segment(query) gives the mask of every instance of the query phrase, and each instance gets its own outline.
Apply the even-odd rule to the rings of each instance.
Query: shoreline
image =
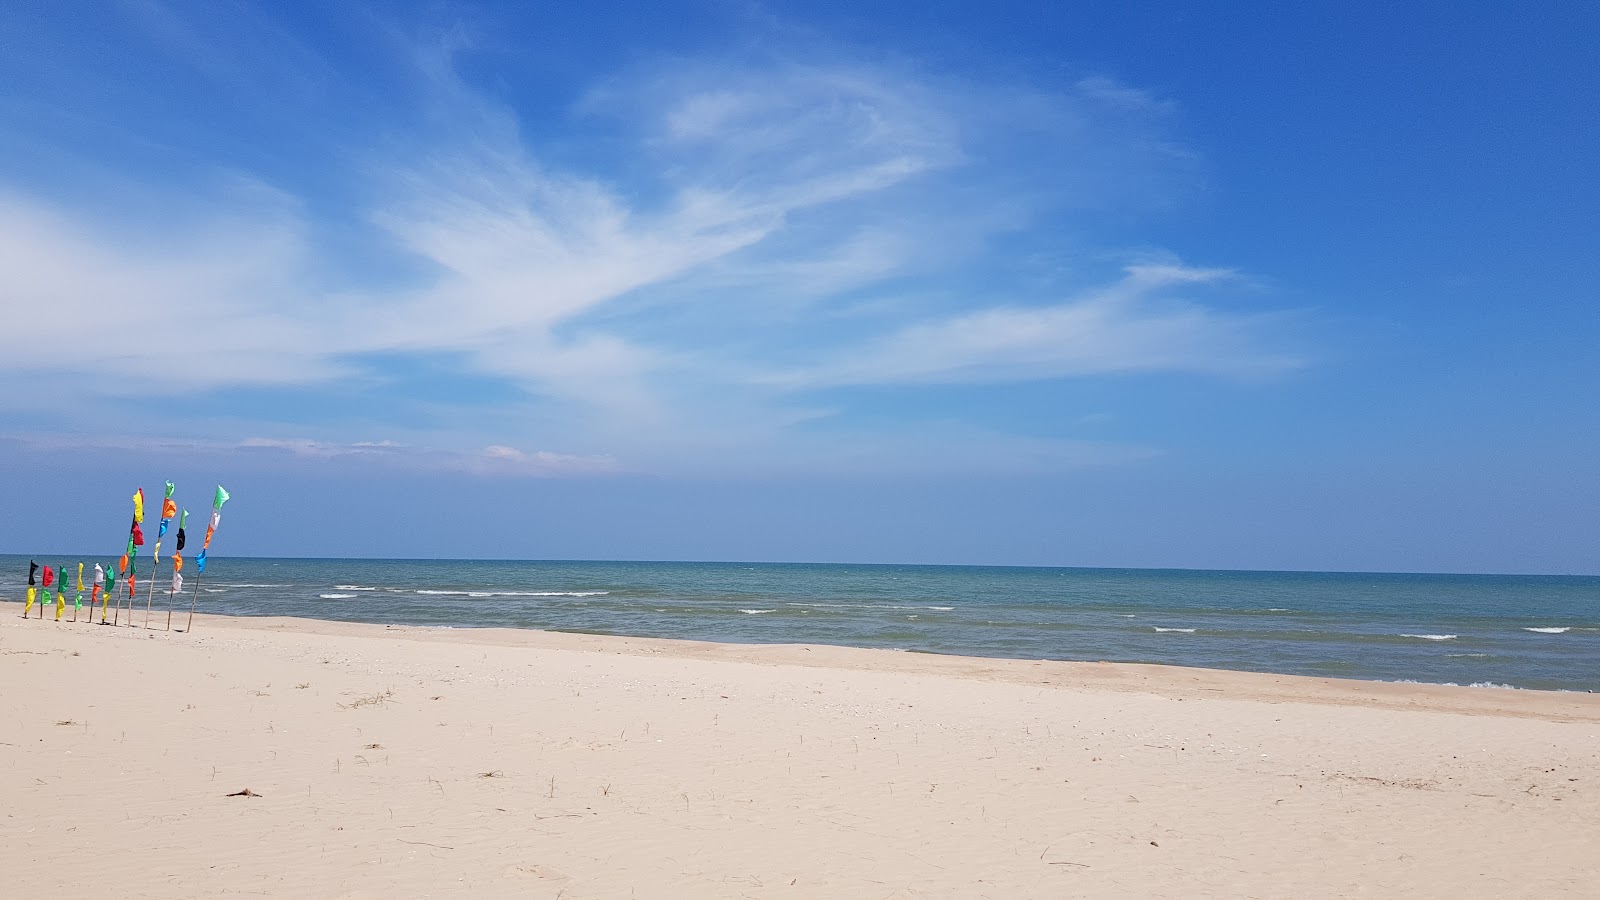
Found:
[[[459,629],[197,614],[194,634],[19,618],[20,603],[0,603],[0,830],[17,890],[44,896],[208,897],[230,892],[289,897],[476,896],[584,900],[631,897],[710,898],[1225,896],[1593,897],[1600,889],[1600,863],[1589,847],[1600,816],[1600,695],[1366,682],[1150,665],[983,659],[813,645],[743,645],[501,629]]]
[[[1138,692],[1170,697],[1198,697],[1216,693],[1269,702],[1286,701],[1547,719],[1551,721],[1600,722],[1600,695],[1595,692],[1328,677],[1153,663],[989,657],[828,644],[784,643],[742,643],[500,627],[384,624],[288,616],[247,616],[195,613],[196,628],[386,638],[439,643],[585,651],[618,655],[657,656],[858,671],[889,670],[935,676],[962,677],[1026,685]],[[7,614],[20,618],[21,602],[0,601],[0,622]],[[84,625],[63,619],[60,626]],[[48,616],[43,624],[56,625]]]

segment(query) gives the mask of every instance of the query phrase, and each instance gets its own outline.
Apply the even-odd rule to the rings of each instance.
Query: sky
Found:
[[[733,560],[1600,574],[1600,66],[1600,6],[1575,0],[1522,7],[1500,3],[1143,3],[383,2],[20,2],[0,13],[0,473],[8,487],[0,547],[20,554],[119,546],[133,489],[175,480],[182,505],[201,510],[219,481],[233,494],[215,551],[240,555]]]

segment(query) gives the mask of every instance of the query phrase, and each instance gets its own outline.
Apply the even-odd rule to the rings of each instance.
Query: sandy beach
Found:
[[[1600,695],[1356,682],[1152,666],[993,660],[802,645],[741,646],[506,630],[421,629],[286,619],[197,618],[194,635],[19,619],[20,604],[0,604],[0,789],[6,880],[15,896],[533,897],[537,898],[1522,897],[1600,897]]]

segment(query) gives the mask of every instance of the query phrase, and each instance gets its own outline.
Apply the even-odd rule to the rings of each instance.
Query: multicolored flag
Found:
[[[109,603],[113,597],[116,581],[117,572],[113,569],[105,570],[105,586],[102,594],[101,603],[102,623],[106,623],[106,614]]]
[[[189,511],[185,509],[180,515],[177,533],[176,544],[177,551],[181,551],[185,548],[186,540],[185,525]]]
[[[83,579],[84,563],[80,562],[78,566],[75,603],[74,606],[75,620],[83,605],[83,594],[84,586]]]
[[[57,582],[57,591],[55,620],[60,621],[66,607],[65,589],[68,583],[67,571],[64,566],[61,570],[61,576]]]
[[[25,602],[24,619],[29,615],[37,597],[37,587],[36,574],[40,567],[35,561],[30,560]]]
[[[153,552],[153,563],[159,563],[159,553],[162,539],[167,532],[171,518],[176,515],[176,505],[172,498],[175,487],[174,482],[166,481],[157,539]]]

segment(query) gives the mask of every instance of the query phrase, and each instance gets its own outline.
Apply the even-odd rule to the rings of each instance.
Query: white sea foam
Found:
[[[1572,630],[1570,626],[1565,627],[1526,627],[1521,630],[1530,632],[1546,634],[1559,634],[1568,632]]]
[[[211,593],[219,593],[226,592],[227,588],[203,588],[204,592]]]
[[[1135,618],[1138,617],[1134,614],[1118,614],[1118,617],[1131,618]]]
[[[351,599],[357,596],[356,594],[348,593],[326,593],[318,595],[320,599]]]
[[[1444,641],[1457,639],[1458,635],[1450,634],[1441,635],[1439,634],[1400,634],[1401,637],[1435,641]]]
[[[1161,632],[1165,633],[1169,632],[1186,633],[1193,633],[1197,630],[1194,628],[1171,628],[1155,626],[1152,626],[1156,632]]]
[[[748,615],[752,615],[768,613],[775,611],[774,609],[739,609],[740,612]]]
[[[952,611],[955,607],[947,606],[930,606],[925,609],[936,611]]]
[[[467,591],[418,589],[413,592],[420,595],[439,596],[464,596],[472,598],[511,597],[587,597],[608,595],[610,591],[579,591],[571,592],[549,591]]]
[[[1267,612],[1268,611],[1278,612],[1289,611],[1289,608],[1267,608]]]
[[[380,589],[375,587],[355,585],[335,585],[336,589],[346,591],[375,591]]]
[[[1496,683],[1487,681],[1475,682],[1468,686],[1478,688],[1491,688],[1517,690],[1515,685]]]

